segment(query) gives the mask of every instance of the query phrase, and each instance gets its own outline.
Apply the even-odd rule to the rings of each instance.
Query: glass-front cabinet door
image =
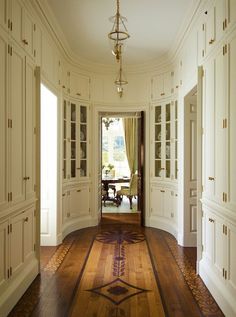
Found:
[[[88,106],[80,105],[80,139],[80,147],[79,164],[79,168],[78,166],[79,172],[79,177],[87,177],[88,175],[88,156],[87,158],[88,150],[88,120],[87,107]]]
[[[177,101],[170,101],[154,106],[154,171],[154,177],[159,179],[168,181],[173,180],[177,180],[178,176],[178,111],[178,106]]]
[[[62,171],[64,181],[75,181],[81,178],[88,177],[88,113],[88,109],[86,105],[81,105],[76,102],[64,100],[63,103],[63,134],[63,154]]]
[[[161,105],[159,105],[155,107],[155,112],[154,119],[155,117],[154,128],[154,149],[155,161],[154,172],[154,176],[158,178],[162,178],[163,176],[163,168],[162,164],[163,152],[163,139],[162,134],[163,110]]]
[[[164,142],[165,146],[164,150],[165,154],[164,153],[165,160],[164,165],[165,171],[164,176],[165,174],[165,179],[169,180],[171,177],[171,103],[168,103],[164,105],[164,115],[165,113],[163,130],[164,134]]]

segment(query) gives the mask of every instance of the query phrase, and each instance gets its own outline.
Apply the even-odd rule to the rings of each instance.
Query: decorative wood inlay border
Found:
[[[47,265],[45,266],[43,270],[52,274],[56,274],[54,273],[58,270],[64,259],[71,247],[74,241],[73,239],[71,240],[67,240],[61,245],[58,248],[52,257],[49,261]]]
[[[179,268],[182,273],[184,278],[192,293],[192,294],[204,316],[211,317],[223,317],[224,315],[215,301],[213,297],[209,291],[199,275],[197,275],[194,267],[189,259],[184,253],[181,249],[182,247],[178,246],[175,239],[170,235],[165,235],[164,238]]]

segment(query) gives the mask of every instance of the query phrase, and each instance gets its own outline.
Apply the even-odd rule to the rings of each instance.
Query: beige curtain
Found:
[[[138,129],[137,130],[138,123],[138,119],[136,118],[123,118],[123,123],[125,139],[126,153],[131,175],[133,175],[136,171],[138,167],[138,158],[137,147],[137,143],[138,137],[137,139]]]

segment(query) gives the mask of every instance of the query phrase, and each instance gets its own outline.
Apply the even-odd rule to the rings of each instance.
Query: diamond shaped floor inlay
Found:
[[[119,278],[117,278],[111,282],[95,288],[86,291],[88,291],[93,292],[106,298],[116,305],[118,305],[133,296],[146,292],[150,291],[149,290],[143,289],[136,286],[130,284],[124,281]]]

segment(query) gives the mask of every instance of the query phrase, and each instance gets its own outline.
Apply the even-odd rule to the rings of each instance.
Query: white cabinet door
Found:
[[[62,222],[65,223],[67,219],[70,215],[69,210],[69,192],[65,191],[64,193],[63,191],[62,198]]]
[[[0,223],[0,291],[3,290],[6,283],[8,279],[8,251],[9,253],[8,244],[8,221],[6,221]]]
[[[162,191],[164,202],[164,216],[169,219],[171,218],[171,214],[173,213],[173,198],[174,192],[169,189],[165,189],[163,193]]]
[[[33,19],[25,9],[23,11],[23,17],[22,36],[22,42],[27,53],[33,57],[34,57],[34,35],[36,27],[35,23],[34,23]]]
[[[215,115],[214,83],[215,75],[215,65],[214,60],[210,60],[206,65],[204,69],[204,78],[203,97],[204,127],[204,172],[204,195],[205,195],[212,199],[214,197],[215,177],[215,168],[214,164],[215,162],[214,158],[215,152],[215,123],[213,119]]]
[[[7,67],[8,65],[7,61],[8,57],[7,50],[8,48],[6,39],[0,35],[0,81],[0,132],[0,176],[1,174],[0,181],[0,211],[6,208],[8,201],[8,194],[7,171],[8,160],[7,143],[7,129],[8,131],[7,122],[7,84],[8,80],[7,75]]]
[[[228,136],[228,144],[229,152],[228,150],[229,155],[228,162],[228,193],[229,195],[228,200],[231,206],[231,210],[236,210],[236,144],[235,140],[236,132],[236,96],[235,92],[236,78],[236,58],[235,60],[236,52],[236,31],[233,35],[229,41],[227,59],[228,57],[228,73],[227,77],[228,81],[228,126],[227,130]]]
[[[167,72],[163,74],[163,79],[164,93],[164,97],[166,97],[170,96],[173,91],[172,88],[172,81],[174,73],[172,72]]]
[[[64,93],[70,93],[70,73],[68,69],[68,65],[63,61],[60,61],[60,72],[59,70],[60,77],[59,82],[60,80],[61,86],[62,88]]]
[[[163,216],[164,214],[164,199],[163,195],[164,191],[162,189],[158,188],[152,187],[151,192],[151,215],[156,216]]]
[[[11,221],[10,245],[10,271],[11,276],[14,276],[22,267],[24,263],[24,224],[25,218],[24,213],[20,213],[12,218]]]
[[[215,237],[214,258],[214,268],[216,272],[220,278],[223,278],[223,271],[226,267],[227,251],[227,241],[226,236],[223,232],[225,227],[224,222],[220,217],[214,216]]]
[[[197,34],[198,42],[198,65],[201,65],[202,63],[203,58],[205,57],[206,51],[206,25],[203,21],[199,26]]]
[[[10,11],[11,21],[11,33],[14,39],[21,45],[22,45],[23,41],[22,43],[23,20],[23,8],[22,4],[20,0],[13,0],[9,1],[10,8],[9,13]]]
[[[203,244],[204,248],[203,249],[203,256],[207,262],[211,265],[213,265],[214,253],[213,255],[215,243],[215,222],[213,217],[209,213],[204,211],[204,225],[203,229],[204,237]]]
[[[235,249],[236,241],[236,226],[231,224],[228,224],[227,229],[227,242],[228,240],[227,247],[228,245],[227,254],[228,252],[227,257],[228,261],[227,266],[227,272],[226,276],[227,282],[227,287],[230,289],[231,295],[232,293],[235,298],[236,294],[236,247]]]
[[[90,210],[89,207],[89,201],[90,201],[89,197],[90,195],[88,186],[84,186],[86,187],[80,187],[70,190],[70,197],[69,195],[70,203],[70,217],[78,217],[84,215],[88,215]]]
[[[12,50],[12,56],[10,56],[9,70],[10,74],[9,87],[9,95],[10,117],[12,121],[12,127],[10,130],[10,142],[9,146],[10,154],[9,170],[10,186],[12,194],[12,199],[13,203],[19,203],[25,199],[25,179],[24,181],[25,173],[25,93],[24,86],[25,80],[25,63],[24,56],[19,49],[15,49],[13,45]]]
[[[226,67],[226,57],[222,53],[222,49],[220,49],[217,54],[215,61],[215,198],[217,202],[223,202],[223,193],[228,191],[226,187],[227,182],[226,165],[226,149],[227,151],[226,142],[226,130],[223,125],[223,121],[226,116],[226,106],[225,108],[226,100],[226,77],[225,73]]]
[[[88,77],[72,72],[71,71],[70,78],[70,93],[72,97],[87,100],[89,100],[89,92],[90,80]]]
[[[152,78],[152,99],[154,100],[158,99],[162,97],[161,95],[163,92],[164,88],[163,84],[164,86],[163,79],[163,75],[161,74],[162,75],[158,75]]]
[[[5,28],[9,27],[8,26],[7,11],[7,0],[0,0],[0,24]]]
[[[213,6],[208,10],[206,12],[206,49],[207,53],[209,53],[214,45],[216,39],[215,32],[215,6]]]
[[[26,185],[26,200],[35,197],[35,187],[34,189],[35,181],[36,159],[36,136],[35,132],[36,116],[36,110],[35,108],[36,104],[35,100],[36,92],[36,82],[34,73],[35,69],[34,64],[26,57],[26,66],[25,64],[26,69],[25,73],[26,87],[25,105],[26,111],[25,110],[26,119],[26,123],[25,125],[26,131],[25,135],[26,139],[26,145],[25,168],[25,177],[28,179],[25,181]]]
[[[90,190],[89,186],[85,186],[83,187],[81,186],[78,190],[78,210],[79,216],[81,216],[88,215],[90,212],[90,203],[89,205],[90,199]]]
[[[24,262],[28,261],[34,256],[35,252],[34,247],[35,249],[35,224],[34,207],[31,207],[31,208],[25,211],[24,214],[23,225],[24,223],[23,231],[24,229],[23,244],[23,254]]]
[[[234,0],[226,0],[226,23],[231,26],[234,24],[235,24],[236,20],[236,1]]]

